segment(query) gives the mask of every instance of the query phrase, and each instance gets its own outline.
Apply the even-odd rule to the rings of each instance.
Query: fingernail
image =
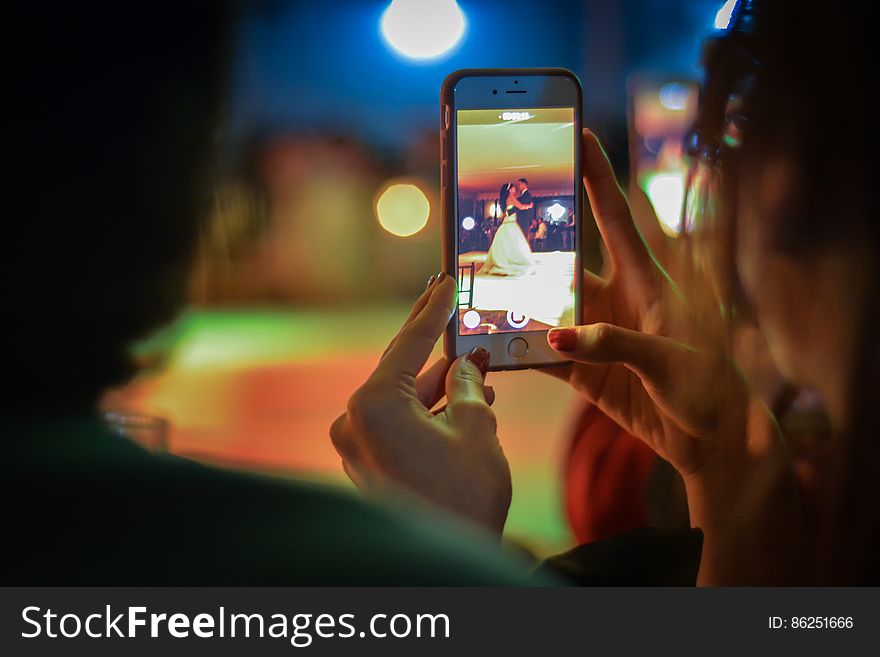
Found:
[[[549,331],[547,339],[551,347],[558,351],[574,351],[577,341],[577,331],[573,328],[562,328],[560,329],[553,329]]]
[[[478,367],[478,368],[484,376],[487,373],[490,359],[490,355],[488,351],[481,346],[477,346],[470,351],[466,359]]]
[[[436,279],[436,275],[432,275],[428,280],[426,285],[425,290],[429,289]]]
[[[436,276],[436,281],[438,284],[443,280],[445,276],[445,272],[441,270]]]

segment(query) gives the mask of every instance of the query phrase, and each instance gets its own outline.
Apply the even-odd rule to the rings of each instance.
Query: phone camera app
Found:
[[[458,250],[459,334],[465,335],[544,330],[574,323],[575,240],[576,236],[574,162],[575,149],[574,108],[514,108],[485,110],[459,110],[457,116],[458,174]]]

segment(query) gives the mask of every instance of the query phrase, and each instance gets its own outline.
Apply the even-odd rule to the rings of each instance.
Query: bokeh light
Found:
[[[684,174],[676,172],[664,172],[655,174],[647,181],[646,192],[653,206],[662,228],[666,233],[672,236],[677,236],[680,231],[681,214],[684,195]]]
[[[721,8],[717,12],[715,16],[714,25],[715,29],[719,30],[723,30],[728,28],[737,0],[727,0]]]
[[[688,86],[677,82],[671,82],[663,85],[659,91],[659,98],[661,105],[667,109],[673,111],[683,111],[687,106],[690,94],[690,90]]]
[[[472,230],[475,226],[475,221],[473,217],[468,216],[463,219],[462,223],[462,227],[466,230]]]
[[[427,223],[430,213],[430,203],[424,192],[418,187],[411,183],[390,183],[378,196],[375,205],[376,217],[382,227],[391,234],[402,237],[409,237],[419,232]]]
[[[549,206],[547,210],[549,215],[554,221],[558,220],[563,217],[566,212],[566,208],[562,205],[558,203],[554,203],[553,205]]]
[[[397,52],[410,59],[434,59],[451,50],[463,37],[466,24],[464,14],[455,0],[393,0],[383,14],[381,21],[381,32],[388,44]]]

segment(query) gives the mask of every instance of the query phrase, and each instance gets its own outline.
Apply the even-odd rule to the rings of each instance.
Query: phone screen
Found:
[[[457,246],[459,297],[459,335],[539,331],[574,324],[576,234],[575,189],[575,109],[571,107],[538,108],[472,109],[456,111],[457,185]]]

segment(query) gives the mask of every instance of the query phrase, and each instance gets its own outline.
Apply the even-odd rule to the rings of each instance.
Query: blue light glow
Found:
[[[659,91],[659,102],[667,109],[675,111],[680,111],[686,108],[689,95],[689,90],[687,86],[679,83],[672,82],[663,85]]]
[[[465,16],[455,0],[393,0],[383,14],[380,22],[382,35],[390,46],[405,57],[416,60],[425,60],[434,59],[448,52],[462,40],[466,25]]]

